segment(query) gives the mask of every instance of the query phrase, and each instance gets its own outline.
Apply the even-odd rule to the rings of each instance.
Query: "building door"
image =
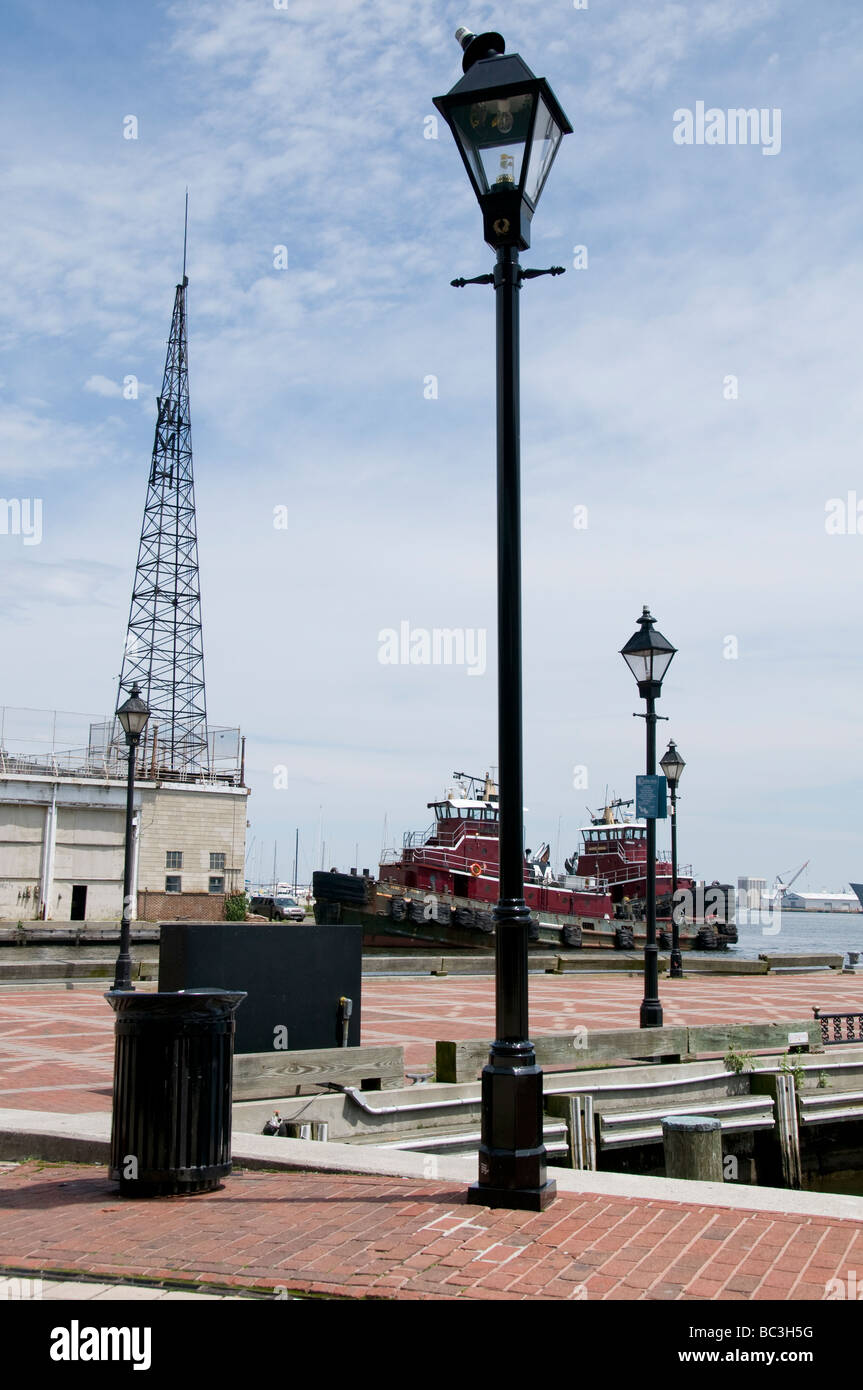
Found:
[[[70,920],[77,921],[85,920],[86,914],[87,885],[73,885],[72,889],[71,908]]]

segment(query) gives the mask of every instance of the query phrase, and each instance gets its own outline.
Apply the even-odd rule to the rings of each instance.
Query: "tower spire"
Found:
[[[157,400],[157,419],[120,684],[121,695],[136,679],[151,710],[148,732],[151,743],[150,759],[157,772],[197,777],[209,775],[209,765],[187,363],[185,240],[184,235],[184,274],[176,290],[161,393]]]
[[[187,245],[188,223],[189,191],[187,186],[185,193],[184,239],[183,248],[183,265],[182,278],[185,286],[187,281],[186,272],[186,259]]]

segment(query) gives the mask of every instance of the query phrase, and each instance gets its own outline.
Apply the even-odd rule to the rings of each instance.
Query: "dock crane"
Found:
[[[793,884],[808,865],[810,861],[806,861],[786,884],[782,878],[781,874],[777,874],[774,889],[775,894],[781,901],[791,888]]]

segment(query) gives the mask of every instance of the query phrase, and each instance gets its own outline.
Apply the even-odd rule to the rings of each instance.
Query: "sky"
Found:
[[[526,841],[550,844],[557,869],[576,846],[587,808],[632,795],[645,755],[636,686],[619,654],[646,603],[678,651],[662,687],[659,750],[673,737],[686,761],[679,807],[680,859],[706,880],[806,871],[796,886],[837,889],[862,876],[859,613],[863,544],[859,346],[862,302],[860,158],[863,13],[850,1],[707,0],[646,6],[626,0],[401,3],[386,0],[194,0],[145,6],[77,0],[56,7],[7,0],[0,62],[5,218],[0,247],[0,454],[3,497],[41,507],[41,535],[0,534],[0,705],[105,717],[115,702],[174,287],[181,274],[184,191],[189,186],[189,361],[208,711],[212,724],[240,725],[247,740],[249,873],[291,877],[295,828],[300,829],[300,879],[320,864],[375,868],[381,849],[431,821],[427,803],[452,785],[454,770],[481,774],[496,764],[494,291],[450,288],[449,280],[491,269],[479,211],[449,130],[428,117],[462,72],[455,28],[494,29],[551,85],[571,121],[535,216],[525,266],[565,265],[567,274],[526,283],[521,298]],[[472,663],[389,664],[386,633],[460,630]],[[763,111],[758,143],[681,143],[700,102],[707,111]]]

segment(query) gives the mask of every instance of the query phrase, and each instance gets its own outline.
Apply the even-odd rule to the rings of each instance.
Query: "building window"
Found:
[[[224,883],[225,881],[223,876],[210,876],[209,881],[209,893],[224,893]]]
[[[181,893],[181,877],[178,875],[167,875],[165,881],[165,893]]]
[[[180,851],[166,851],[166,869],[182,869],[183,865],[183,853]]]
[[[226,866],[226,857],[224,852],[211,852],[209,856],[210,863],[209,864],[210,871],[223,871]]]

